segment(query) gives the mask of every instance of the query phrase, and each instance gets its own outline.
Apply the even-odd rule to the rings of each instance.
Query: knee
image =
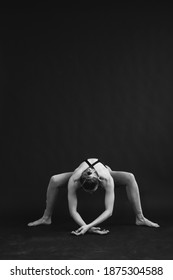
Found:
[[[56,177],[58,177],[54,175],[50,178],[50,182],[51,186],[57,186],[57,184],[58,182]]]
[[[137,182],[136,181],[135,177],[133,173],[128,173],[127,179],[127,183],[130,184],[135,183],[133,182]]]
[[[75,178],[73,174],[69,179],[68,182],[68,186],[72,186],[70,185],[74,184],[75,180]]]

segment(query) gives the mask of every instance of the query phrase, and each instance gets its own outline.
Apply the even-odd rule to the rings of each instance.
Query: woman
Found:
[[[64,173],[52,176],[49,183],[47,191],[46,209],[45,210],[42,218],[33,222],[28,224],[28,226],[36,226],[41,224],[45,224],[47,225],[51,224],[51,217],[52,215],[56,197],[60,186],[68,181],[68,199],[69,211],[72,217],[79,226],[79,227],[76,231],[72,231],[72,234],[78,235],[82,235],[88,232],[99,234],[106,234],[110,231],[106,230],[101,230],[97,225],[101,223],[107,219],[112,215],[114,204],[114,183],[120,185],[125,185],[127,193],[128,198],[132,205],[134,212],[136,216],[136,225],[142,225],[152,227],[159,227],[159,225],[150,221],[144,217],[142,210],[138,186],[133,174],[126,172],[112,171],[109,167],[105,165],[99,160],[95,158],[91,158],[82,162],[78,168],[74,172]],[[105,191],[105,209],[102,214],[90,223],[86,224],[77,210],[77,190],[81,188],[90,193],[95,192],[100,185]]]

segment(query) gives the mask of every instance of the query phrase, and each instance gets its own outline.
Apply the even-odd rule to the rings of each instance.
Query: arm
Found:
[[[86,224],[80,215],[77,211],[77,199],[76,192],[78,185],[78,183],[74,176],[72,176],[69,181],[68,186],[68,200],[69,210],[70,214],[77,224],[80,226],[86,225]]]
[[[79,235],[83,234],[93,227],[101,223],[107,219],[112,215],[114,203],[114,183],[112,177],[110,176],[111,177],[106,180],[105,181],[104,185],[105,191],[105,209],[103,213],[93,221],[89,224],[86,225],[86,224],[79,228],[76,232],[77,234],[75,235]]]
[[[89,227],[89,228],[99,224],[106,220],[107,219],[112,215],[114,204],[114,186],[112,178],[106,180],[105,187],[105,209],[103,213],[97,218],[88,225]]]

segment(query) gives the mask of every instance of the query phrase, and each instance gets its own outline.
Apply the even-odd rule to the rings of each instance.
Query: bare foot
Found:
[[[136,218],[136,225],[142,226],[157,227],[161,227],[156,223],[152,222],[149,220],[143,217],[143,218],[138,219],[140,218]]]
[[[33,222],[28,223],[28,226],[34,226],[43,225],[41,224],[46,225],[50,225],[51,223],[51,218],[49,218],[43,217]]]

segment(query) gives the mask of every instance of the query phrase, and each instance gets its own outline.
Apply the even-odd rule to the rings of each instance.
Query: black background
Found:
[[[151,219],[162,223],[170,220],[172,211],[172,168],[173,116],[172,107],[173,81],[173,24],[172,13],[160,6],[160,10],[150,9],[104,7],[80,9],[75,8],[33,9],[1,9],[0,65],[1,77],[1,102],[3,125],[1,136],[2,144],[2,159],[1,214],[2,218],[26,223],[42,215],[45,205],[45,195],[50,176],[61,172],[72,171],[86,158],[96,157],[101,159],[114,170],[128,171],[134,173],[139,185],[144,213]],[[80,207],[86,219],[92,218],[101,211],[103,195],[102,191],[97,191],[92,197],[87,194],[78,193],[81,198]],[[118,188],[114,214],[111,218],[113,223],[119,220],[127,223],[134,218],[126,197],[125,188]],[[67,204],[67,191],[64,187],[60,192],[54,215],[54,223],[64,222],[70,219]]]

